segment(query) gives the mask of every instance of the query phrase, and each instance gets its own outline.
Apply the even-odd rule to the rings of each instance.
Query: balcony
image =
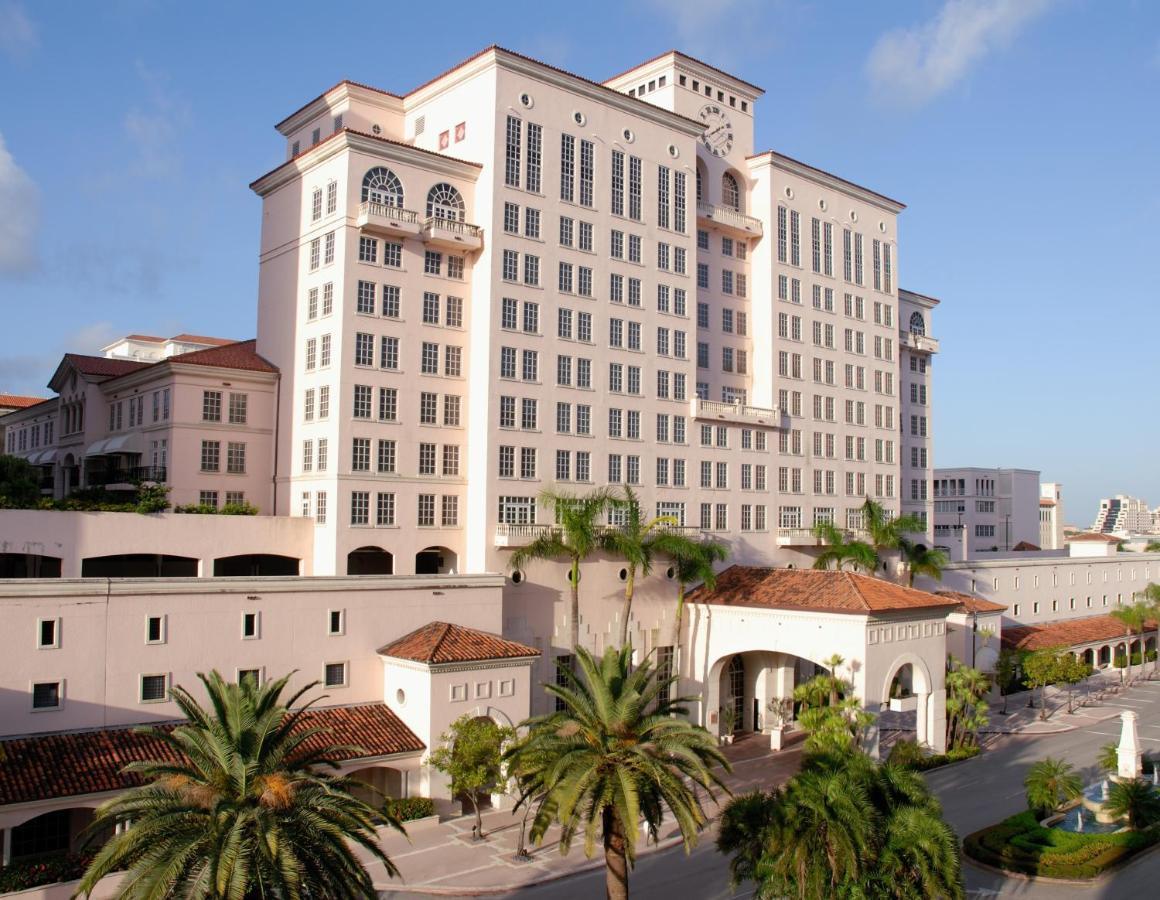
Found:
[[[720,229],[738,237],[744,238],[761,237],[763,233],[763,228],[761,220],[744,214],[732,208],[697,202],[697,214],[699,223],[707,225],[715,225]]]
[[[899,345],[915,352],[929,353],[931,354],[939,352],[939,341],[931,337],[914,333],[909,331],[901,331]]]
[[[393,237],[419,236],[421,225],[418,214],[413,211],[391,205],[373,202],[362,202],[359,207],[357,223],[361,230]]]
[[[745,425],[762,425],[768,427],[781,427],[781,412],[776,408],[766,408],[706,400],[694,397],[690,403],[690,416],[695,419],[738,423]]]
[[[501,523],[496,526],[494,545],[497,548],[512,548],[526,546],[542,535],[556,532],[560,526],[549,524],[517,524]],[[693,538],[700,537],[701,529],[693,526],[663,525],[657,527],[657,531]],[[603,534],[617,530],[618,526],[606,525],[598,527],[599,533]]]
[[[813,547],[822,546],[823,542],[814,534],[812,528],[794,527],[783,527],[777,529],[777,546],[782,547]],[[842,531],[846,541],[857,541],[869,542],[869,533],[859,529],[846,529]]]
[[[431,245],[448,249],[473,251],[482,248],[482,228],[476,225],[438,217],[428,217],[422,224],[420,236],[423,241]]]
[[[87,474],[87,483],[91,486],[111,487],[120,485],[131,486],[144,482],[164,483],[167,478],[167,468],[160,466],[140,466],[121,469],[98,471],[92,471]]]

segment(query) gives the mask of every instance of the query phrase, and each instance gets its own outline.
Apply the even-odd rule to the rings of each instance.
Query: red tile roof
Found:
[[[1003,646],[1013,649],[1032,651],[1057,647],[1070,647],[1082,644],[1123,639],[1128,636],[1128,626],[1109,615],[1100,615],[1040,625],[1025,625],[1005,627],[1000,635]],[[1146,624],[1144,631],[1154,633],[1158,624],[1154,621]]]
[[[1065,537],[1065,543],[1069,542],[1118,543],[1123,539],[1111,535],[1099,533],[1078,533]]]
[[[116,377],[134,372],[153,364],[148,362],[94,356],[71,353],[66,353],[64,359],[82,374],[103,377]]]
[[[236,339],[230,339],[190,334],[186,333],[181,333],[166,340],[174,342],[207,344],[217,346],[224,346],[232,344],[239,343]]]
[[[224,345],[189,352],[173,356],[159,364],[166,362],[210,366],[243,370],[276,373],[279,369],[256,352],[256,338],[245,341],[228,343]]]
[[[159,343],[166,341],[166,338],[152,335],[136,334],[131,334],[124,337],[122,340],[132,340]]]
[[[498,659],[518,659],[539,656],[540,652],[532,647],[505,639],[495,634],[444,622],[432,622],[379,649],[381,655],[430,664],[469,662]]]
[[[1056,501],[1050,498],[1041,498],[1039,502],[1041,507],[1048,507],[1056,505]]]
[[[31,407],[43,402],[50,398],[33,397],[29,396],[6,394],[0,393],[0,408],[13,409],[23,409]]]
[[[988,600],[972,594],[947,590],[937,590],[934,594],[956,600],[966,612],[981,613],[997,612],[1006,610],[1008,606]]]
[[[139,777],[121,772],[127,763],[146,760],[174,760],[176,756],[169,747],[152,736],[126,728],[47,734],[0,741],[0,806],[63,797],[122,790],[139,783]],[[329,728],[329,733],[314,736],[306,742],[306,748],[319,748],[329,744],[358,746],[365,752],[340,757],[341,761],[424,751],[425,744],[382,702],[361,705],[312,709],[303,716],[303,726]],[[168,723],[161,727],[172,728],[178,723]]]
[[[1018,551],[1022,552],[1029,551],[1040,551],[1042,548],[1030,542],[1024,540],[1019,542],[1011,548],[1014,551]]]
[[[867,613],[930,608],[943,608],[950,612],[960,602],[877,578],[848,572],[735,566],[728,568],[718,575],[715,589],[711,593],[701,586],[689,595],[689,601],[715,605],[760,607],[778,609],[803,609],[833,612]]]

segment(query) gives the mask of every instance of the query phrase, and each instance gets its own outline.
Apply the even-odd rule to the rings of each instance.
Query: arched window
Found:
[[[919,312],[913,312],[909,321],[910,333],[917,335],[925,335],[925,324],[923,315]]]
[[[362,183],[361,198],[363,202],[369,202],[403,208],[404,198],[403,188],[400,179],[389,169],[381,166],[370,169],[365,175]]]
[[[465,220],[465,206],[462,196],[455,187],[446,183],[438,183],[431,188],[427,196],[426,215],[430,217],[461,222]]]
[[[701,169],[699,167],[696,172],[696,200],[700,203],[703,199],[703,181]]]
[[[735,177],[731,173],[725,172],[722,177],[722,204],[727,207],[740,211],[741,207],[741,198],[738,183]]]

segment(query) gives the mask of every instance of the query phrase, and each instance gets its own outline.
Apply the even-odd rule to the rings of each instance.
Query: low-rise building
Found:
[[[936,468],[933,475],[934,517],[934,538],[936,545],[946,548],[953,560],[973,559],[1011,550],[1020,543],[1039,546],[1040,537],[1039,510],[1040,487],[1038,470],[966,467],[962,468]]]

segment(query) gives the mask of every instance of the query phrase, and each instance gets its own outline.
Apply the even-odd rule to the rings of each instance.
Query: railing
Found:
[[[417,212],[400,207],[376,202],[367,201],[360,204],[359,211],[361,216],[372,216],[391,219],[402,223],[413,224],[418,223],[418,216]]]
[[[708,418],[768,425],[776,425],[780,423],[780,411],[776,408],[765,408],[736,403],[732,404],[693,397],[691,401],[691,414],[693,418]]]
[[[778,541],[784,546],[810,546],[819,545],[823,542],[814,534],[812,527],[781,527],[777,529]],[[848,541],[860,541],[865,542],[869,540],[869,534],[863,529],[839,529],[844,539]]]
[[[747,215],[728,207],[718,206],[698,201],[697,206],[698,216],[708,219],[718,224],[724,225],[749,234],[759,235],[763,233],[763,226],[761,220]]]
[[[938,340],[928,336],[908,331],[900,332],[901,335],[900,340],[901,345],[910,349],[922,352],[938,353],[940,345]]]
[[[532,542],[542,535],[560,533],[560,526],[552,524],[528,523],[515,524],[511,523],[500,523],[496,525],[495,538],[495,545],[500,547],[509,546],[521,546]],[[695,538],[701,534],[701,529],[694,526],[687,526],[663,524],[656,527],[655,531]],[[613,525],[601,525],[597,530],[599,534],[613,533],[621,530],[621,526]]]
[[[434,216],[430,216],[423,223],[424,230],[441,231],[465,237],[476,239],[481,238],[482,230],[480,226],[464,222]]]
[[[94,486],[105,486],[111,484],[146,482],[164,483],[167,479],[167,468],[160,466],[142,466],[122,469],[89,472],[87,476],[88,484]]]

